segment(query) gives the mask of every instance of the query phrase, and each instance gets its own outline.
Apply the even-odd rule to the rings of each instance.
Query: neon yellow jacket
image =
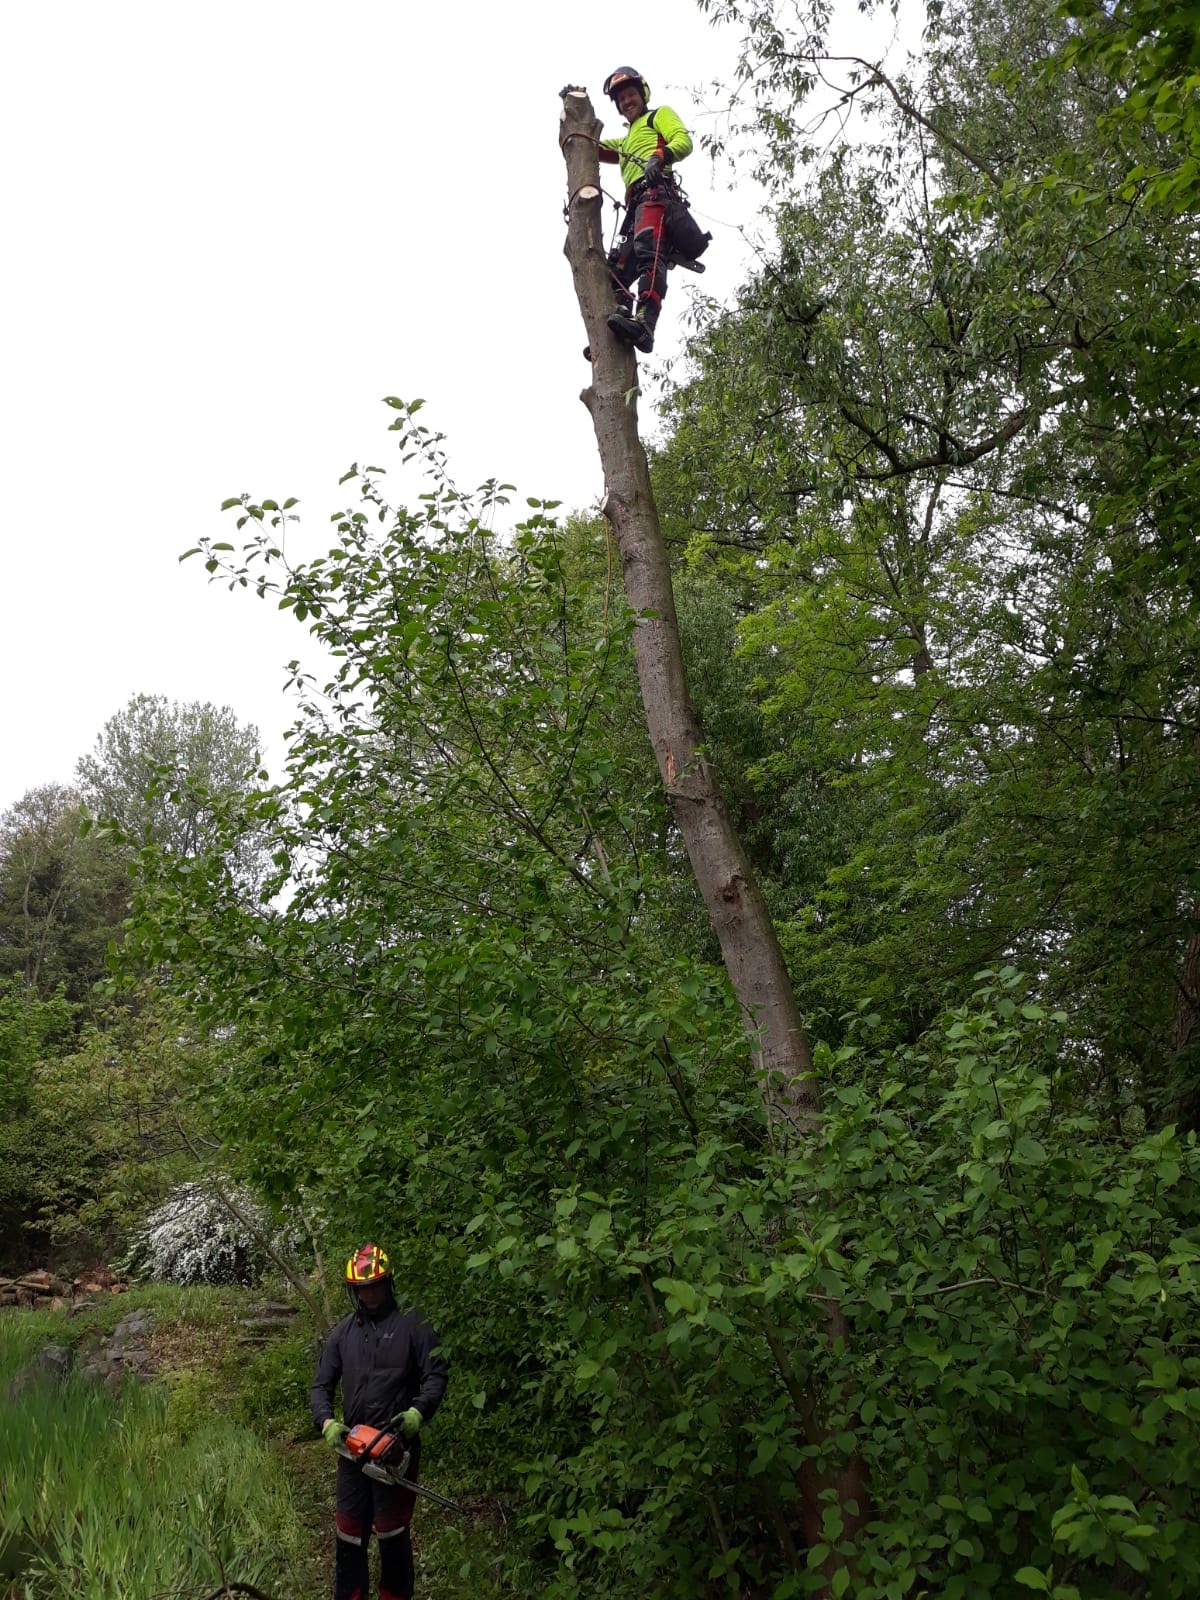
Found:
[[[605,162],[620,162],[621,177],[627,189],[643,176],[644,164],[660,147],[661,138],[665,165],[669,171],[671,164],[686,157],[693,149],[692,139],[677,114],[670,107],[662,106],[653,110],[654,126],[650,126],[650,110],[631,123],[623,137],[601,139],[600,144],[600,161]]]

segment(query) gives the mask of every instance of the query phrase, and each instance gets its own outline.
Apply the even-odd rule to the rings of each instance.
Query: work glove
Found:
[[[330,1417],[324,1424],[321,1431],[324,1442],[335,1450],[341,1445],[350,1431],[348,1427]]]
[[[403,1413],[400,1419],[401,1434],[406,1438],[412,1438],[418,1433],[423,1421],[422,1415],[417,1408],[412,1407]]]
[[[647,161],[644,170],[644,177],[647,182],[653,184],[660,182],[663,176],[664,164],[662,155],[656,151]]]

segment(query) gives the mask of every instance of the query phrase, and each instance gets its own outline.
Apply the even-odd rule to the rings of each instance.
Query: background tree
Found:
[[[770,7],[739,8],[755,70],[779,246],[764,270],[698,345],[699,373],[672,401],[676,425],[657,466],[674,533],[693,568],[733,575],[742,599],[741,647],[762,672],[762,706],[775,738],[793,750],[810,743],[814,722],[833,760],[823,767],[865,828],[813,896],[797,897],[783,936],[805,1000],[839,1016],[866,987],[898,1032],[914,1038],[940,1004],[964,997],[981,962],[1012,958],[1043,974],[1044,993],[1070,1006],[1097,1048],[1095,1086],[1116,1111],[1131,1097],[1157,1111],[1192,1113],[1195,962],[1196,646],[1187,483],[1197,455],[1194,352],[1187,333],[1196,270],[1194,229],[1159,190],[1130,176],[1132,156],[1163,169],[1181,161],[1178,125],[1128,116],[1130,84],[1081,60],[1078,34],[1047,4],[942,7],[930,17],[928,46],[907,77],[825,54],[822,15],[800,8],[797,36],[769,32]],[[872,109],[885,134],[806,168],[808,98],[824,77]]]
[[[93,812],[113,824],[135,849],[150,841],[163,850],[184,855],[198,855],[215,826],[218,810],[247,788],[260,763],[258,729],[241,726],[230,708],[203,703],[173,704],[164,697],[140,694],[105,724],[92,754],[82,757],[76,766],[82,792]],[[254,840],[244,836],[236,847],[240,872],[253,884],[263,867]]]
[[[46,999],[61,989],[74,1004],[90,1006],[92,986],[104,975],[108,945],[117,938],[131,899],[127,863],[109,842],[81,834],[83,815],[79,794],[60,786],[50,785],[31,790],[0,818],[0,974],[19,975],[25,985]]]

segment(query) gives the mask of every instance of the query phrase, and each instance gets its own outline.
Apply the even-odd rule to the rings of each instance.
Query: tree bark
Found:
[[[597,142],[601,129],[585,90],[563,90],[560,138],[569,177],[566,250],[592,354],[592,384],[580,395],[592,418],[605,480],[602,508],[617,542],[627,597],[635,618],[633,647],[647,725],[667,798],[719,942],[724,963],[754,1047],[771,1123],[810,1137],[820,1128],[821,1104],[806,1036],[774,926],[705,751],[702,732],[690,698],[674,603],[671,573],[638,426],[636,357],[605,325],[615,303],[602,235]],[[869,1499],[862,1459],[853,1454],[839,1463],[808,1461],[798,1480],[799,1519],[810,1545],[820,1538],[826,1492],[832,1489],[843,1519],[843,1537],[850,1542],[869,1517]],[[822,1451],[828,1436],[811,1398],[797,1408],[797,1431],[806,1443]],[[832,1345],[846,1338],[841,1306],[828,1304],[823,1332]],[[823,1569],[829,1579],[846,1558],[833,1551]]]
[[[810,1051],[775,929],[704,749],[703,735],[690,699],[679,636],[670,570],[638,427],[636,359],[631,348],[618,342],[605,323],[615,304],[601,231],[601,192],[597,148],[601,125],[584,90],[564,91],[560,135],[569,181],[567,253],[592,354],[592,383],[580,396],[592,417],[606,485],[602,508],[617,542],[627,597],[636,619],[633,647],[648,729],[669,804],[720,945],[723,960],[751,1036],[771,1112],[802,1131],[811,1131],[820,1115],[819,1089],[813,1077]]]
[[[1176,977],[1175,996],[1169,1042],[1170,1050],[1175,1058],[1183,1057],[1182,1070],[1184,1081],[1177,1086],[1175,1114],[1186,1129],[1200,1129],[1200,1084],[1195,1065],[1195,1048],[1200,1042],[1200,900],[1192,907],[1192,932],[1185,947],[1181,969]]]

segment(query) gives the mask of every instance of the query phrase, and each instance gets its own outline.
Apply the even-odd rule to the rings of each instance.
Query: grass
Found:
[[[238,1320],[265,1291],[153,1285],[101,1299],[80,1314],[0,1310],[0,1600],[149,1600],[169,1592],[175,1600],[210,1594],[225,1576],[254,1584],[276,1600],[309,1600],[332,1592],[334,1462],[311,1428],[307,1398],[319,1345],[318,1333],[299,1315],[288,1333],[259,1349],[240,1344]],[[419,1592],[433,1600],[484,1600],[539,1592],[538,1575],[496,1502],[471,1493],[480,1477],[458,1458],[453,1387],[426,1464],[431,1485],[455,1499],[467,1494],[463,1517],[419,1501],[413,1533]],[[119,1396],[76,1379],[57,1389],[39,1384],[12,1403],[3,1399],[9,1378],[48,1343],[91,1349],[137,1309],[149,1312],[157,1381],[150,1386],[129,1385]],[[469,1487],[464,1491],[448,1476],[462,1471]]]
[[[312,1595],[325,1588],[323,1565],[314,1562],[311,1531],[283,1454],[265,1427],[252,1425],[239,1402],[255,1365],[237,1342],[237,1321],[250,1297],[235,1291],[151,1287],[102,1299],[78,1316],[21,1310],[0,1312],[0,1378],[4,1383],[46,1343],[95,1346],[132,1310],[149,1311],[160,1381],[149,1386],[130,1383],[119,1395],[78,1378],[58,1387],[41,1382],[0,1403],[0,1597],[25,1600],[150,1600],[150,1596],[209,1594],[227,1575],[279,1597]]]
[[[25,1595],[31,1600],[63,1600],[69,1595],[94,1600],[149,1600],[164,1593],[212,1592],[225,1574],[264,1588],[294,1581],[304,1537],[283,1467],[267,1445],[239,1424],[213,1419],[185,1440],[174,1438],[167,1426],[167,1394],[160,1386],[131,1385],[118,1397],[94,1384],[73,1380],[59,1387],[41,1383],[23,1393],[0,1433],[0,1562],[14,1568],[19,1555]]]

